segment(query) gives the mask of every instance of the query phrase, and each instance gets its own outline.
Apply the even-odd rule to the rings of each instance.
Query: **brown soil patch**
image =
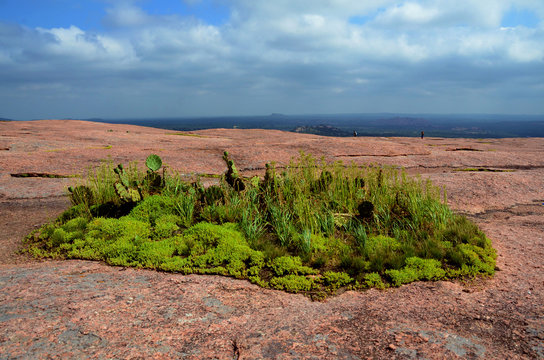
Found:
[[[486,139],[330,138],[276,131],[220,129],[193,132],[201,136],[173,136],[171,131],[133,126],[54,120],[0,123],[0,302],[0,359],[68,358],[247,359],[273,358],[290,359],[358,359],[363,358],[432,359],[525,359],[544,358],[544,157],[544,139]],[[312,302],[304,296],[263,289],[247,282],[215,276],[186,276],[134,269],[115,268],[88,261],[37,261],[14,254],[25,235],[69,206],[64,190],[75,179],[35,177],[17,178],[9,174],[25,173],[83,175],[88,167],[108,158],[115,163],[144,159],[150,153],[158,153],[169,166],[184,173],[220,174],[225,170],[220,155],[227,149],[245,174],[260,173],[268,160],[284,165],[301,150],[332,161],[385,164],[406,167],[412,175],[418,173],[447,188],[449,205],[475,220],[492,240],[498,254],[496,277],[467,283],[447,282],[417,283],[385,291],[346,292],[324,302]],[[511,172],[453,171],[466,168],[516,170]],[[480,151],[454,151],[450,149],[476,149]]]

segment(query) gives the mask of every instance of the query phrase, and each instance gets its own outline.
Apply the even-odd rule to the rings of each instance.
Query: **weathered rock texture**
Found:
[[[193,132],[196,136],[184,136],[177,132],[126,125],[115,125],[76,121],[44,121],[0,123],[0,359],[130,358],[185,359],[345,359],[375,358],[422,359],[531,359],[544,357],[544,139],[501,139],[331,138],[275,131],[219,129]],[[89,261],[37,261],[15,254],[24,236],[68,207],[65,187],[77,180],[67,178],[14,177],[10,174],[33,173],[63,175],[83,174],[104,159],[125,163],[138,159],[142,164],[149,153],[158,153],[171,168],[184,173],[222,173],[225,169],[220,155],[227,149],[243,174],[261,173],[267,161],[285,164],[301,150],[331,161],[400,165],[446,187],[450,206],[475,220],[492,240],[498,254],[495,278],[470,282],[422,282],[384,291],[347,292],[323,302],[313,302],[303,296],[263,289],[247,282],[216,276],[188,276],[133,269],[116,268]],[[507,171],[458,171],[470,168]]]

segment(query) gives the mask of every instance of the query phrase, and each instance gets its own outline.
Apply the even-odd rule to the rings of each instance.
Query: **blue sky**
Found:
[[[353,1],[349,0],[46,0],[0,0],[0,117],[20,119],[50,118],[210,116],[280,113],[298,114],[311,113],[396,112],[417,113],[487,113],[544,114],[544,0],[432,0],[410,1],[380,0]]]

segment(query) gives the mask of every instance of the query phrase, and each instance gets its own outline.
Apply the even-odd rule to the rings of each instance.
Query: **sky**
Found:
[[[540,0],[364,0],[0,0],[0,118],[25,119],[50,118],[133,118],[284,114],[363,113],[385,112],[402,113],[443,113],[544,114],[544,1]]]

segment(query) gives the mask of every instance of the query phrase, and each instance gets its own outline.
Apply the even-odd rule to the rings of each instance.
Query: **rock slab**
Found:
[[[42,121],[0,123],[0,359],[135,359],[142,358],[171,359],[532,359],[544,357],[544,139],[333,138],[266,130],[213,129],[186,133],[127,125],[117,125],[77,121],[46,120]],[[491,239],[498,254],[496,275],[491,279],[462,282],[422,282],[384,291],[347,292],[323,302],[313,302],[303,296],[260,288],[245,281],[215,276],[182,275],[112,267],[89,261],[37,261],[15,254],[24,236],[68,207],[65,188],[78,178],[15,177],[11,174],[30,173],[84,176],[89,168],[105,160],[115,163],[137,160],[143,165],[147,154],[157,153],[171,169],[184,173],[224,173],[221,155],[226,149],[245,175],[262,174],[266,162],[275,161],[280,167],[302,151],[333,161],[404,166],[410,174],[418,174],[447,189],[449,206],[475,220]]]

